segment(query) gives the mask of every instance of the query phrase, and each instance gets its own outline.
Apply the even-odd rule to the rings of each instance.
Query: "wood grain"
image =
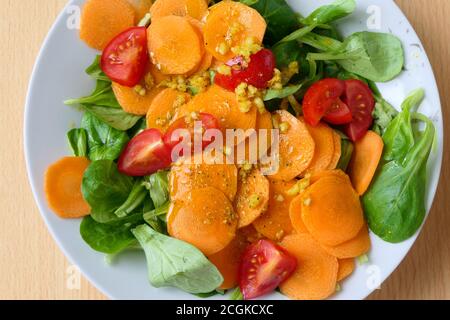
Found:
[[[79,288],[71,286],[70,265],[52,239],[41,218],[33,199],[27,178],[23,154],[23,142],[22,137],[24,104],[29,79],[35,59],[44,38],[54,20],[65,4],[65,0],[0,0],[2,7],[0,14],[0,42],[3,48],[0,50],[1,72],[3,79],[0,83],[1,108],[0,117],[0,134],[2,141],[0,156],[0,206],[2,210],[0,228],[0,299],[104,299],[103,295],[90,285],[86,280],[82,279]],[[441,181],[431,214],[418,240],[406,259],[394,273],[370,299],[450,299],[450,242],[448,238],[450,222],[450,203],[448,199],[450,192],[450,154],[446,153],[444,157],[444,164]],[[450,56],[448,41],[450,37],[450,0],[396,0],[408,17],[422,40],[434,67],[442,96],[444,119],[448,120],[450,107],[450,96],[447,85],[450,78],[450,67],[447,60]],[[445,150],[449,148],[450,138],[447,131]]]

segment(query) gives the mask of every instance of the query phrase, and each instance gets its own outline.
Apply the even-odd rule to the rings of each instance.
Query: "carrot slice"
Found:
[[[163,89],[161,88],[154,87],[148,90],[147,89],[143,89],[145,93],[141,94],[134,88],[127,87],[114,82],[113,81],[112,87],[114,94],[119,104],[125,112],[137,115],[144,115],[147,113],[150,106],[153,100]]]
[[[170,172],[169,179],[170,196],[172,200],[181,200],[185,198],[186,193],[194,189],[198,189],[208,187],[208,186],[216,188],[225,194],[229,201],[233,201],[237,191],[237,169],[235,165],[231,164],[209,164],[203,163],[201,164],[177,164],[173,166]]]
[[[220,289],[225,290],[233,288],[237,286],[238,282],[238,274],[240,262],[240,258],[248,243],[245,236],[239,232],[236,236],[231,242],[231,243],[222,250],[214,254],[209,256],[208,258],[218,269],[222,275],[224,279],[224,281],[219,288]]]
[[[322,245],[325,251],[334,256],[340,259],[349,258],[354,258],[362,255],[366,253],[370,250],[371,244],[367,226],[365,224],[358,233],[356,237],[348,241],[337,246],[328,246]]]
[[[354,258],[349,258],[345,259],[339,259],[338,262],[339,266],[338,270],[337,279],[338,282],[343,280],[352,274],[355,268],[355,263]]]
[[[241,46],[248,38],[254,39],[257,43],[261,44],[264,36],[267,25],[265,20],[257,11],[250,7],[241,3],[232,1],[222,1],[210,8],[210,12],[206,20],[204,31],[205,44],[208,51],[218,60],[225,62],[232,58],[234,55],[230,48]]]
[[[279,154],[279,169],[276,174],[269,176],[269,179],[289,181],[300,175],[303,172],[309,167],[313,159],[315,151],[315,143],[307,128],[306,124],[302,118],[297,119],[287,111],[279,110],[274,115],[276,123],[287,126],[287,130],[283,133],[280,129]]]
[[[169,80],[170,76],[167,75],[161,72],[157,67],[157,66],[151,63],[149,63],[149,71],[153,79],[155,85],[158,85],[164,81]]]
[[[53,164],[49,166],[45,174],[44,184],[44,188],[47,201],[51,209],[60,217],[69,219],[82,217],[88,215],[91,210],[89,205],[84,199],[82,195],[81,188],[82,180],[84,172],[91,162],[85,157],[64,157]]]
[[[256,230],[256,228],[252,225],[250,225],[239,229],[238,231],[239,235],[240,233],[249,244],[257,241],[264,238],[264,236]]]
[[[354,186],[359,195],[363,195],[369,187],[377,168],[383,151],[384,145],[382,138],[379,135],[372,131],[368,131],[363,138],[355,142],[353,155],[349,167],[349,175]]]
[[[195,96],[189,103],[179,108],[177,113],[175,119],[191,114],[193,112],[200,112],[209,113],[215,116],[220,122],[222,129],[241,129],[246,130],[255,128],[257,113],[256,107],[253,107],[249,112],[244,113],[239,110],[238,102],[235,93],[222,88],[216,85],[212,85],[208,90]]]
[[[292,299],[303,300],[312,300],[325,299],[334,293],[336,288],[337,276],[339,264],[336,258],[326,253],[314,239],[308,234],[293,234],[284,238],[281,244],[287,251],[296,257],[298,261],[298,265],[297,269],[290,278],[289,278],[280,285],[280,289],[282,293]]]
[[[262,138],[261,134],[263,133],[259,133],[261,129],[267,130],[266,139],[267,142],[265,150],[259,150],[259,155],[261,155],[261,151],[265,152],[270,149],[271,144],[272,142],[271,135],[271,131],[273,128],[272,117],[270,113],[269,112],[259,113],[258,111],[257,118],[256,127],[258,131],[258,134],[259,138],[258,141]],[[257,147],[260,147],[259,143]]]
[[[325,177],[333,176],[335,177],[344,179],[347,183],[349,181],[349,177],[348,176],[346,173],[339,169],[334,169],[336,170],[329,170],[317,172],[311,175],[310,179],[310,183],[312,184],[316,182]]]
[[[196,69],[192,72],[187,75],[192,75],[197,74],[199,75],[203,73],[208,70],[211,66],[213,59],[212,55],[209,52],[205,51],[203,55],[202,59]]]
[[[146,119],[148,128],[154,128],[158,129],[163,132],[167,130],[170,124],[177,109],[178,108],[190,100],[190,94],[180,92],[171,88],[167,88],[160,91],[153,99],[148,109]]]
[[[167,219],[168,231],[171,236],[189,243],[195,246],[206,255],[212,255],[222,250],[234,239],[236,231],[238,220],[232,205],[225,195],[218,189],[211,187],[193,190],[187,194],[183,201],[174,201],[170,207]]]
[[[186,16],[188,15],[196,19],[200,20],[206,15],[208,8],[208,4],[206,0],[156,0],[152,7],[150,11],[153,22],[154,21],[162,17],[173,15],[178,16]]]
[[[330,163],[327,169],[329,170],[333,170],[336,169],[337,166],[341,157],[341,139],[340,135],[333,130],[333,138],[334,150],[332,158]]]
[[[263,174],[257,169],[253,169],[248,175],[239,179],[237,193],[234,206],[239,218],[238,229],[249,225],[263,213],[267,208],[269,200],[269,182]]]
[[[303,201],[301,211],[304,224],[313,237],[323,244],[331,246],[336,246],[345,242],[355,237],[363,226],[364,222],[363,213],[358,195],[353,188],[349,180],[335,176],[328,176],[321,179],[314,183],[302,193]]]
[[[304,224],[302,219],[301,208],[304,200],[301,195],[299,195],[294,198],[290,204],[289,209],[289,214],[291,221],[293,227],[297,233],[310,233]]]
[[[158,87],[158,84],[167,79],[169,76],[162,75],[159,71],[153,64],[148,64],[147,71],[145,76],[140,83],[140,88],[136,87],[130,88],[113,82],[112,87],[113,91],[118,102],[122,109],[128,113],[139,115],[145,115],[147,112],[153,100],[163,89]]]
[[[180,75],[188,73],[195,69],[201,61],[204,51],[202,40],[195,27],[191,24],[187,18],[176,16],[164,16],[152,22],[147,31],[148,37],[148,46],[152,62],[165,74],[169,74]]]
[[[80,39],[84,41],[88,46],[98,50],[103,50],[106,46],[116,35],[135,24],[136,17],[135,14],[135,10],[131,4],[125,0],[111,0],[107,1],[101,0],[88,0],[83,7],[82,11],[80,27]]]
[[[334,153],[334,143],[333,130],[327,125],[323,123],[320,123],[316,126],[311,126],[306,124],[309,132],[314,140],[315,146],[314,156],[309,166],[304,173],[307,174],[307,173],[311,174],[315,172],[322,171],[328,169],[333,159]]]
[[[152,0],[128,0],[133,6],[135,9],[136,13],[137,21],[140,21],[146,14],[150,12],[150,9],[152,5]]]
[[[270,197],[267,211],[263,213],[260,217],[253,222],[253,225],[257,231],[269,239],[279,241],[286,235],[290,234],[294,230],[289,215],[289,207],[293,197],[287,194],[287,191],[295,185],[296,181],[285,182],[281,181],[270,181]]]

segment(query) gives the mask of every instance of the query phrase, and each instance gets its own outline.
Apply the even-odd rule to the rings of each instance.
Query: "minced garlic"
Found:
[[[299,65],[297,61],[292,61],[288,66],[287,68],[283,68],[281,72],[281,76],[282,84],[287,84],[293,76],[299,73]]]
[[[243,56],[246,61],[249,61],[251,55],[256,53],[260,51],[262,47],[259,42],[255,37],[248,37],[238,46],[232,47],[231,50],[235,55]]]
[[[250,196],[248,200],[248,204],[249,208],[255,209],[253,208],[255,208],[259,205],[261,201],[261,198],[258,194],[254,194]]]

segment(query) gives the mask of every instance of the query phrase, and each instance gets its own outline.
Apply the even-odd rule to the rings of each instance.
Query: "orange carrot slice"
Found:
[[[264,236],[256,230],[256,228],[252,225],[250,225],[239,229],[238,231],[239,235],[240,233],[249,244],[257,241],[264,238]]]
[[[101,0],[88,0],[83,7],[82,11],[80,27],[80,38],[89,46],[98,50],[103,50],[112,39],[121,32],[134,25],[136,20],[135,11],[132,5],[127,0],[111,0],[107,1]]]
[[[153,99],[148,109],[146,119],[148,128],[154,128],[158,129],[162,132],[165,132],[168,128],[178,108],[190,100],[190,95],[170,88],[167,88],[160,91]]]
[[[279,286],[282,293],[292,299],[303,300],[313,300],[324,299],[335,293],[337,279],[338,267],[338,262],[336,258],[326,253],[314,239],[309,234],[293,234],[284,238],[280,245],[297,258],[298,262],[298,267],[294,274]]]
[[[358,257],[366,253],[370,250],[371,244],[367,226],[365,224],[358,233],[355,238],[348,241],[337,246],[328,246],[322,245],[325,251],[334,256],[340,259],[351,258]]]
[[[152,62],[165,74],[169,74],[180,75],[188,73],[195,69],[201,61],[204,51],[202,40],[195,27],[191,24],[187,18],[176,16],[164,16],[152,22],[148,29],[148,46]]]
[[[263,213],[260,217],[253,222],[253,225],[257,231],[269,239],[278,241],[288,234],[292,233],[293,229],[289,214],[289,207],[292,200],[293,196],[288,195],[287,191],[295,185],[296,181],[285,182],[281,181],[270,181],[270,197],[267,211]]]
[[[315,149],[315,144],[313,139],[309,132],[303,119],[297,119],[287,111],[279,110],[274,113],[275,122],[287,129],[284,132],[280,129],[279,154],[279,169],[276,174],[269,176],[269,179],[289,181],[298,176],[307,169],[313,160]]]
[[[353,155],[349,167],[349,175],[354,186],[359,195],[363,195],[369,187],[377,168],[383,151],[384,145],[382,138],[379,135],[372,131],[368,131],[363,138],[355,142]]]
[[[334,153],[334,143],[333,130],[327,125],[323,123],[320,123],[316,126],[311,126],[306,124],[309,132],[314,140],[315,146],[314,156],[309,166],[304,172],[311,174],[315,172],[322,171],[328,169],[333,159]]]
[[[150,9],[152,5],[152,0],[128,0],[133,6],[135,9],[136,13],[137,21],[140,21],[146,14],[150,12]]]
[[[332,170],[336,169],[337,166],[341,157],[341,138],[337,132],[333,130],[333,138],[334,150],[332,158],[330,163],[328,167],[328,170]]]
[[[200,164],[175,164],[170,171],[169,180],[170,195],[172,200],[183,200],[188,192],[194,189],[198,189],[208,187],[213,187],[223,192],[230,201],[234,200],[237,190],[237,169],[235,165],[231,164],[209,164],[204,163]]]
[[[206,15],[208,8],[208,4],[206,0],[156,0],[150,10],[152,19],[153,21],[157,20],[162,17],[173,15],[178,16],[186,16],[188,15],[200,21]]]
[[[210,12],[207,17],[204,32],[205,44],[208,51],[218,60],[225,62],[232,58],[234,55],[230,48],[240,46],[245,42],[247,38],[252,38],[257,43],[262,43],[266,28],[266,22],[262,16],[254,9],[238,2],[230,1],[222,1],[210,8]]]
[[[232,205],[225,195],[218,189],[211,187],[207,188],[192,190],[183,201],[174,201],[170,207],[167,219],[168,231],[171,236],[189,243],[195,246],[206,255],[212,255],[222,250],[234,239],[238,221]]]
[[[303,222],[311,235],[321,243],[330,246],[336,246],[345,242],[355,237],[361,229],[364,223],[363,213],[358,195],[351,185],[350,181],[340,177],[333,176],[329,176],[321,179],[314,183],[302,193],[303,202],[301,209]]]
[[[240,262],[240,258],[248,243],[244,235],[238,232],[236,236],[231,242],[231,243],[222,250],[214,254],[209,256],[208,258],[218,269],[222,275],[224,279],[224,281],[219,288],[220,289],[225,290],[233,288],[237,286],[238,282],[238,274]]]
[[[175,119],[191,114],[193,112],[200,112],[209,113],[215,116],[220,122],[222,129],[241,129],[245,130],[250,129],[254,129],[256,124],[257,111],[254,106],[249,112],[244,113],[239,110],[238,102],[235,93],[224,89],[216,85],[212,85],[207,91],[196,95],[189,103],[179,108],[177,113]]]
[[[263,174],[257,169],[253,169],[250,173],[240,179],[238,185],[237,193],[234,206],[239,218],[238,229],[249,225],[263,213],[267,208],[269,200],[269,182]]]
[[[349,258],[345,259],[339,259],[338,262],[339,266],[338,270],[337,279],[338,282],[343,280],[352,274],[355,268],[355,263],[354,258]]]
[[[53,164],[49,166],[45,174],[44,184],[44,188],[47,201],[51,209],[59,216],[66,219],[79,218],[88,215],[91,210],[89,205],[84,199],[82,195],[81,188],[82,180],[84,172],[91,162],[85,157],[64,157]]]
[[[112,87],[114,94],[119,104],[125,112],[137,115],[144,115],[147,113],[150,106],[153,100],[163,89],[155,87],[148,90],[146,89],[140,93],[134,88],[127,87],[114,82],[113,81]]]
[[[297,233],[309,233],[308,230],[304,224],[302,219],[301,208],[304,200],[301,195],[299,195],[294,198],[290,204],[289,210],[289,214],[291,221],[293,227]]]
[[[344,179],[346,183],[347,182],[349,181],[349,178],[347,174],[341,170],[340,169],[337,169],[333,170],[329,170],[317,172],[311,175],[310,179],[310,183],[312,184],[318,181],[322,178],[332,176]]]

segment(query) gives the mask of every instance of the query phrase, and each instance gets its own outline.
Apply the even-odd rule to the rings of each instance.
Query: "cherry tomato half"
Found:
[[[147,33],[145,27],[132,27],[123,32],[118,35],[107,45],[102,54],[101,61],[101,68],[106,75],[113,81],[125,86],[132,87],[138,84],[144,75],[147,64],[149,60],[148,56],[147,41]]]
[[[312,126],[316,126],[326,114],[337,100],[342,96],[345,90],[345,83],[341,80],[333,78],[327,78],[313,84],[306,92],[303,101],[303,110],[305,121]]]
[[[194,149],[195,140],[198,136],[195,132],[195,123],[197,122],[200,124],[201,132],[199,133],[202,145],[202,151],[210,144],[215,140],[206,140],[203,134],[206,130],[211,129],[220,129],[219,121],[216,117],[211,114],[207,113],[199,113],[197,119],[191,119],[191,121],[187,122],[185,117],[176,120],[168,129],[166,133],[163,138],[165,145],[172,151],[174,147],[183,141],[183,137],[175,134],[176,130],[181,129],[187,129],[189,133],[192,144],[192,152]],[[177,156],[183,156],[182,152]],[[171,159],[175,161],[177,159]]]
[[[372,126],[373,120],[373,113],[375,105],[375,100],[371,91],[367,84],[359,80],[352,80],[345,80],[345,93],[344,102],[349,108],[352,114],[352,122],[348,124],[344,127],[344,131],[352,141],[356,141],[363,137],[368,130]]]
[[[239,285],[242,293],[245,299],[252,299],[273,291],[296,270],[297,264],[296,258],[292,256],[284,249],[268,240],[260,240],[250,245],[249,245],[243,253],[239,270]]]
[[[328,123],[336,125],[341,125],[350,123],[352,120],[352,114],[349,108],[342,100],[338,98],[337,100],[333,102],[329,109],[326,113],[323,119]]]
[[[246,67],[242,57],[236,57],[227,62],[226,64],[231,67],[231,75],[216,74],[214,82],[218,85],[233,92],[240,83],[244,82],[257,88],[262,89],[267,88],[268,81],[272,79],[274,75],[274,70],[276,66],[275,56],[269,49],[263,49],[258,52],[250,56],[250,61]]]
[[[122,153],[118,161],[118,168],[121,173],[131,176],[144,176],[149,175],[159,170],[169,167],[171,163],[169,148],[164,144],[162,135],[160,131],[156,129],[147,129],[139,134],[130,141]]]

